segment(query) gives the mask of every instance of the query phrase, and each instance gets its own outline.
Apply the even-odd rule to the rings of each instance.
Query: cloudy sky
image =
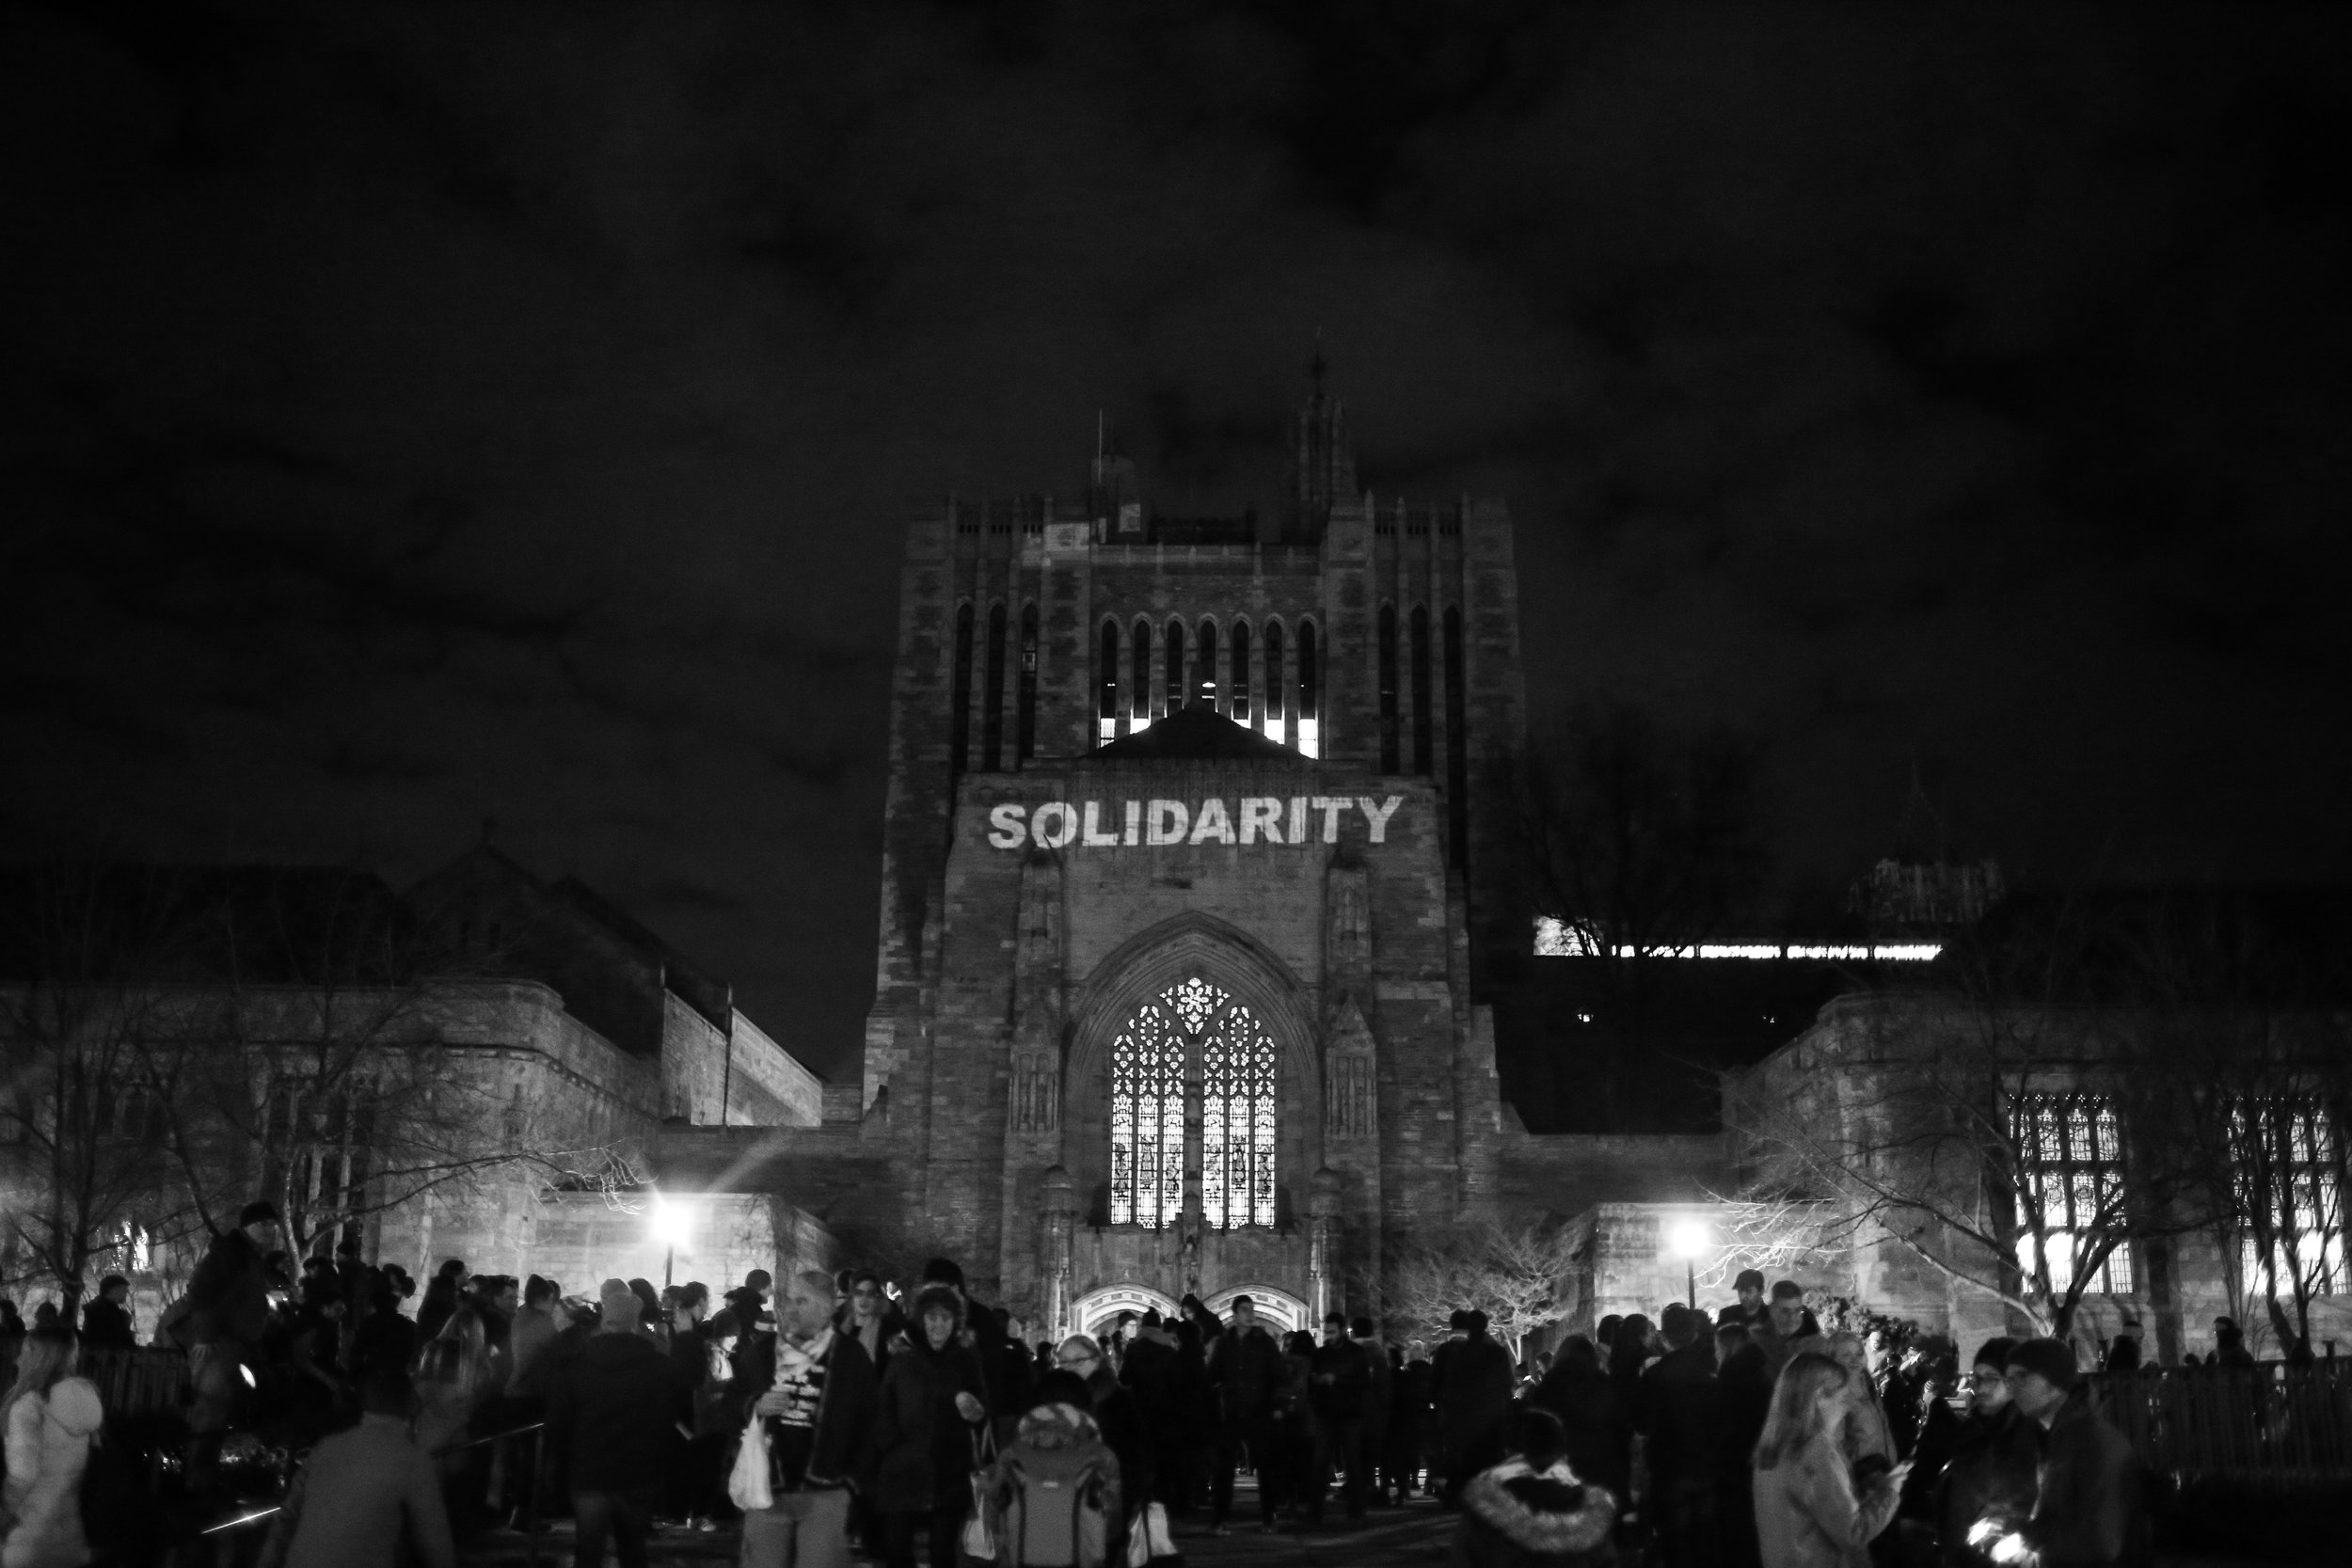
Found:
[[[2039,877],[2345,878],[2347,747],[2352,54],[2341,8],[1450,3],[1443,5],[328,5],[239,2],[15,7],[0,25],[1,244],[0,436],[0,854],[90,841],[170,856],[359,860],[405,879],[458,853],[496,816],[499,842],[544,873],[577,872],[737,983],[748,1011],[823,1069],[849,1061],[870,990],[886,685],[900,524],[944,492],[1076,491],[1102,410],[1165,507],[1205,511],[1276,493],[1282,425],[1318,328],[1357,428],[1363,477],[1385,493],[1502,493],[1517,516],[1537,717],[1597,696],[1765,740],[1783,883],[1835,885],[1891,846],[1916,782],[1958,850]]]

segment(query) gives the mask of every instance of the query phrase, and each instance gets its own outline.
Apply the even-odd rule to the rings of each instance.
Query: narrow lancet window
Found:
[[[1267,623],[1263,632],[1266,700],[1263,731],[1267,737],[1286,746],[1291,738],[1285,732],[1286,694],[1287,684],[1283,663],[1283,630],[1279,620]]]
[[[1410,669],[1412,685],[1413,745],[1413,772],[1425,776],[1433,773],[1433,714],[1432,668],[1429,618],[1425,606],[1415,606],[1410,616]]]
[[[1398,659],[1396,613],[1392,605],[1382,604],[1377,617],[1377,682],[1380,771],[1394,774],[1400,769],[1398,721]]]
[[[1466,866],[1468,809],[1467,791],[1468,772],[1466,680],[1461,615],[1458,607],[1449,606],[1444,612],[1444,639],[1447,768],[1447,800],[1452,859],[1456,867]]]
[[[1185,632],[1182,622],[1170,620],[1166,630],[1165,671],[1166,712],[1171,716],[1185,705],[1186,696]]]
[[[1105,621],[1101,629],[1097,675],[1098,685],[1098,744],[1106,744],[1120,734],[1120,687],[1119,665],[1121,649],[1119,628],[1115,622]]]
[[[1113,1042],[1111,1069],[1111,1223],[1158,1228],[1172,1223],[1182,1211],[1184,1183],[1185,1042],[1163,996],[1162,1003],[1143,1006]]]
[[[1132,710],[1131,734],[1147,728],[1152,719],[1152,634],[1149,623],[1139,620],[1134,626],[1132,635],[1133,655],[1130,674]]]
[[[982,771],[998,771],[1001,766],[1002,727],[1007,643],[1007,617],[1005,606],[1000,602],[992,607],[989,621],[983,710]]]
[[[1230,718],[1248,728],[1251,722],[1251,685],[1249,665],[1251,649],[1250,628],[1246,622],[1235,624],[1231,634]]]
[[[1297,748],[1303,755],[1311,758],[1319,757],[1320,687],[1318,666],[1318,641],[1312,621],[1304,621],[1297,630],[1297,702],[1296,721]]]
[[[1036,720],[1040,652],[1039,645],[1039,610],[1033,604],[1025,608],[1022,615],[1016,730],[1016,762],[1025,762],[1035,755]]]
[[[960,606],[957,613],[951,678],[950,775],[960,777],[964,770],[968,757],[968,730],[971,672],[973,649],[973,610],[969,602]]]
[[[1219,673],[1217,666],[1218,636],[1216,623],[1204,619],[1199,626],[1196,660],[1197,677],[1195,683],[1196,700],[1215,710],[1219,709]]]

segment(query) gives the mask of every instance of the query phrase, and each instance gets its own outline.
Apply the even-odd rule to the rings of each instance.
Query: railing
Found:
[[[2199,1367],[2097,1374],[2089,1379],[2094,1406],[2127,1437],[2145,1465],[2177,1481],[2225,1481],[2265,1490],[2302,1490],[2352,1483],[2352,1360],[2329,1360],[2298,1366],[2271,1361],[2246,1368]]]
[[[189,1363],[185,1354],[175,1348],[140,1347],[127,1350],[82,1350],[76,1372],[95,1384],[103,1408],[112,1415],[136,1415],[176,1408],[187,1402],[189,1386]],[[0,1388],[13,1381],[15,1370],[13,1355],[0,1356]]]

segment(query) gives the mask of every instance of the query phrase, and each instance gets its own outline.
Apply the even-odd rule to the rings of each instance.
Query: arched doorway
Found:
[[[1115,1327],[1120,1314],[1132,1311],[1140,1316],[1145,1310],[1157,1309],[1166,1320],[1173,1321],[1179,1306],[1174,1300],[1150,1288],[1135,1285],[1119,1285],[1097,1290],[1073,1303],[1069,1318],[1076,1330],[1098,1338]]]
[[[1246,1293],[1251,1297],[1256,1316],[1278,1334],[1314,1328],[1307,1303],[1295,1296],[1270,1286],[1259,1284],[1243,1284],[1221,1290],[1205,1298],[1204,1305],[1220,1318],[1230,1318],[1233,1297]]]

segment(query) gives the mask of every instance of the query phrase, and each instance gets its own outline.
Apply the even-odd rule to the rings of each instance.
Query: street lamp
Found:
[[[1694,1218],[1688,1218],[1677,1222],[1669,1227],[1668,1242],[1671,1252],[1684,1259],[1686,1264],[1687,1307],[1695,1311],[1695,1259],[1706,1251],[1709,1243],[1709,1232],[1704,1222]]]
[[[664,1289],[674,1284],[675,1252],[683,1246],[691,1247],[693,1235],[694,1213],[691,1205],[672,1201],[657,1192],[652,1199],[651,1227],[653,1235],[665,1248]]]

